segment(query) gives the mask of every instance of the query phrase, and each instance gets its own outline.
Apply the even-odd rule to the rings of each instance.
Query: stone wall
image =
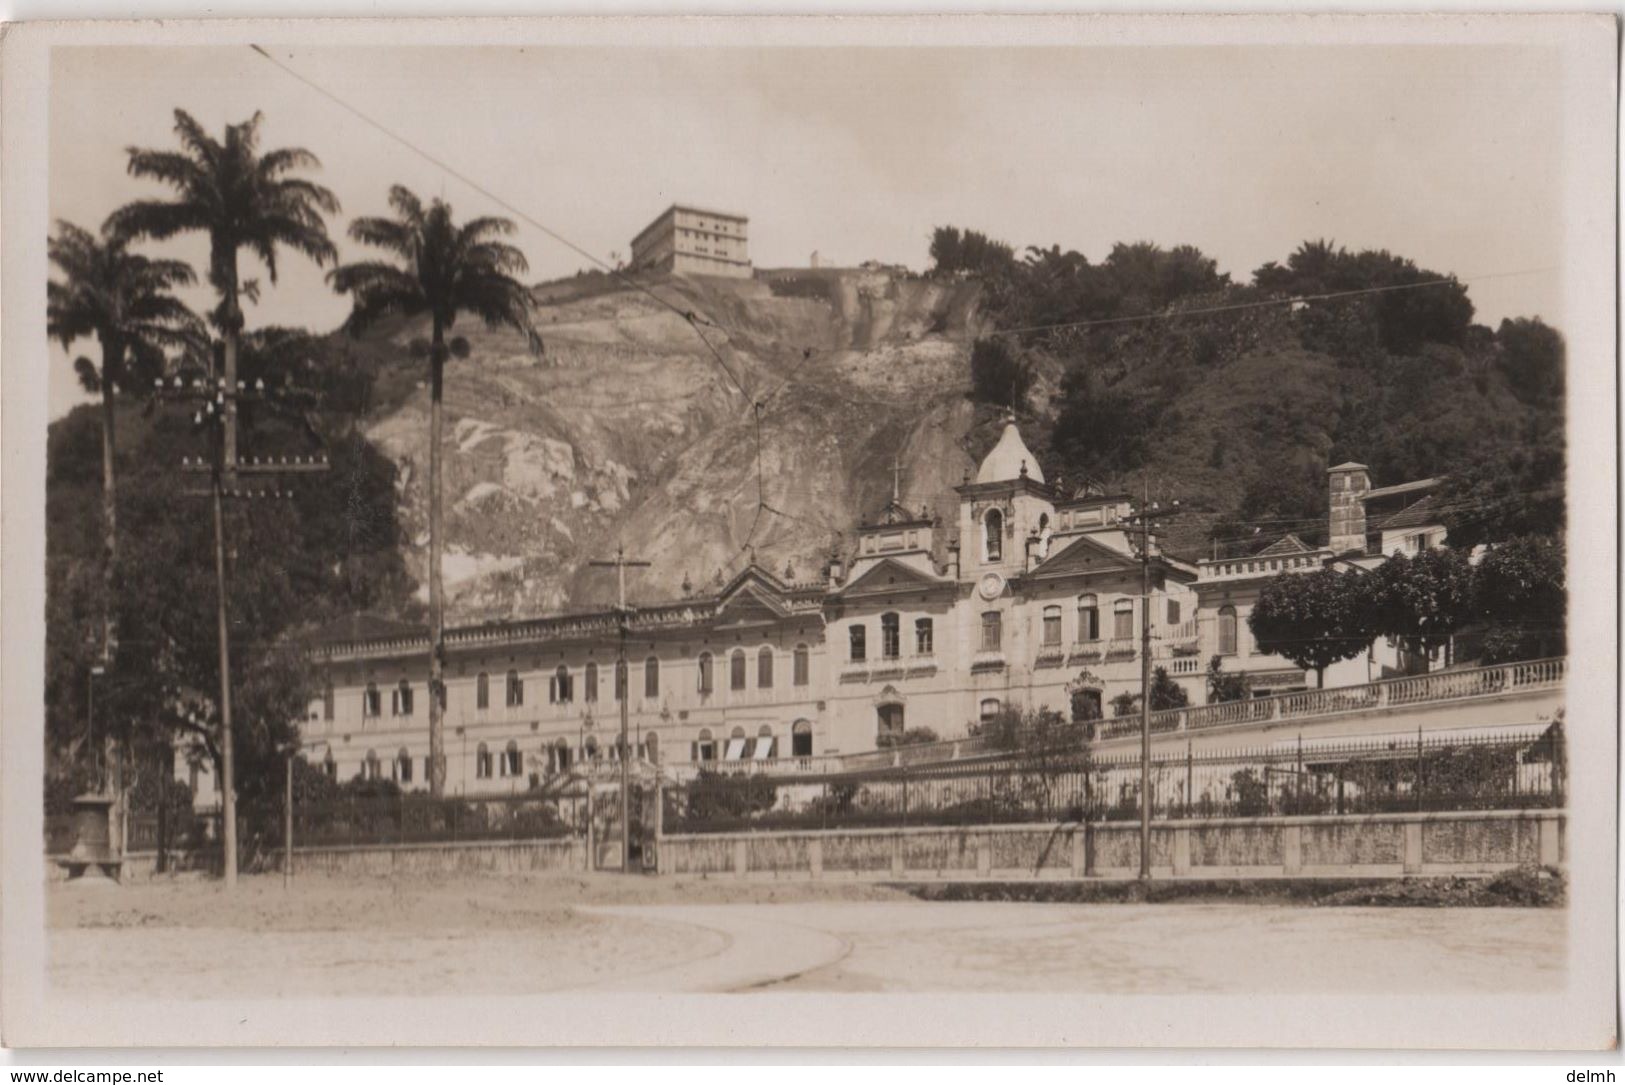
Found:
[[[1560,811],[1469,812],[1158,821],[1151,830],[1153,872],[1162,877],[1398,876],[1496,872],[1525,863],[1560,865],[1566,861],[1566,816]],[[1074,824],[793,831],[665,836],[658,843],[660,873],[723,877],[919,879],[1133,876],[1139,867],[1139,824],[1121,822],[1083,827]]]

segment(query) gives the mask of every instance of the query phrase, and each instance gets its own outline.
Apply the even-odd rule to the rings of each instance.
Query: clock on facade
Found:
[[[1001,595],[1005,586],[1005,578],[997,572],[990,572],[981,577],[978,586],[979,593],[985,600],[992,601]]]

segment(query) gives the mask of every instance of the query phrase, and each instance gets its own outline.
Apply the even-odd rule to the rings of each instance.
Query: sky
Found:
[[[1562,327],[1561,70],[1555,51],[1494,46],[1354,46],[881,48],[317,47],[272,48],[280,61],[603,260],[627,255],[630,238],[673,201],[749,215],[750,255],[758,267],[852,265],[870,259],[925,268],[931,229],[949,224],[981,230],[1017,246],[1059,244],[1099,261],[1118,240],[1197,245],[1240,281],[1310,238],[1397,252],[1430,269],[1467,278],[1482,323],[1536,314]],[[173,109],[185,109],[213,132],[263,110],[262,147],[304,146],[323,162],[313,177],[334,190],[344,210],[329,224],[345,260],[367,254],[341,235],[352,216],[384,214],[390,184],[449,200],[459,217],[505,212],[486,197],[244,47],[68,47],[51,55],[50,215],[91,228],[127,200],[167,195],[161,186],[125,175],[127,146],[174,148]],[[241,275],[261,280],[262,295],[247,321],[331,330],[347,307],[324,283],[324,270],[288,254],[274,286],[246,252]],[[537,281],[572,274],[590,262],[522,221],[517,238]],[[69,354],[51,345],[51,417],[83,400],[68,359],[95,349],[82,342]],[[147,247],[204,267],[207,243],[197,237]],[[201,311],[210,304],[202,288],[187,297]]]

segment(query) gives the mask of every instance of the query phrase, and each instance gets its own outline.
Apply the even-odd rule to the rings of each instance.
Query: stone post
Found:
[[[1282,828],[1282,851],[1284,874],[1295,875],[1302,871],[1302,827],[1298,825],[1289,825]]]
[[[1173,837],[1171,850],[1173,876],[1178,877],[1189,875],[1191,867],[1191,843],[1190,836],[1191,830],[1188,825],[1179,825],[1172,829]]]
[[[748,870],[748,840],[741,838],[734,841],[733,856],[734,874],[739,877],[744,877]]]
[[[1537,857],[1540,864],[1546,866],[1557,866],[1561,864],[1560,833],[1560,821],[1558,816],[1538,815],[1538,846]]]
[[[1408,821],[1403,825],[1403,873],[1408,875],[1421,873],[1423,864],[1423,842],[1422,837],[1423,823],[1419,821]]]
[[[823,841],[819,838],[814,838],[809,842],[808,857],[810,874],[813,880],[821,879],[823,871]]]

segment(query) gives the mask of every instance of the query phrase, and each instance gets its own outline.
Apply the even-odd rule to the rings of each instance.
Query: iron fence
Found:
[[[1555,727],[1539,735],[1514,738],[1501,736],[1294,742],[1259,748],[1205,750],[1155,756],[1149,774],[1152,817],[1168,819],[1561,807],[1564,795],[1564,741]],[[1075,749],[986,758],[978,761],[780,778],[749,774],[708,773],[666,791],[662,829],[669,833],[1044,822],[1134,820],[1140,816],[1141,766],[1135,753],[1096,758]]]
[[[586,791],[544,796],[528,794],[484,798],[447,797],[438,799],[412,794],[293,804],[294,847],[355,846],[419,843],[444,843],[561,838],[583,835],[586,831]],[[279,807],[249,813],[247,819],[264,839],[261,846],[282,847],[283,811]]]

